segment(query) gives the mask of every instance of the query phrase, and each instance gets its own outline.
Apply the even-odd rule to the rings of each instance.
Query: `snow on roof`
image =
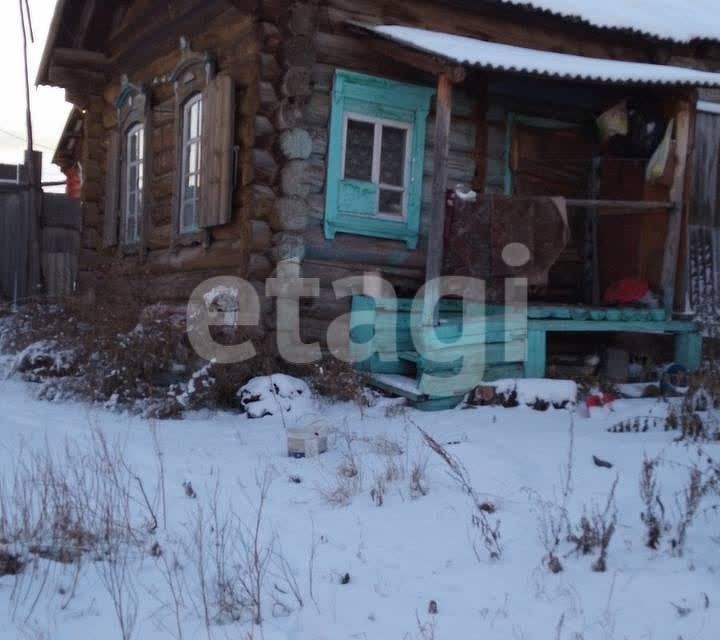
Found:
[[[697,105],[697,110],[704,113],[715,114],[720,115],[720,103],[700,100]]]
[[[526,73],[534,75],[609,83],[619,83],[703,86],[720,88],[720,74],[705,72],[679,67],[595,58],[531,49],[485,41],[462,36],[403,26],[380,25],[364,27],[369,31],[405,45],[460,64],[496,70]]]
[[[537,10],[544,11],[567,18],[579,20],[600,28],[628,30],[659,38],[680,42],[689,42],[693,40],[720,40],[720,14],[717,0],[499,0],[505,4],[527,7]]]

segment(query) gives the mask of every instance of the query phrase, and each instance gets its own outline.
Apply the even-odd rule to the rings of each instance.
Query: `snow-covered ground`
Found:
[[[288,459],[284,420],[274,416],[256,420],[233,414],[193,414],[181,421],[154,423],[82,404],[39,402],[24,382],[0,381],[0,466],[7,471],[25,450],[48,447],[59,452],[67,440],[86,442],[93,430],[102,429],[110,441],[122,443],[127,461],[156,501],[158,465],[152,433],[155,428],[165,469],[168,523],[147,540],[147,550],[155,539],[182,578],[178,609],[156,558],[139,550],[131,555],[126,587],[126,608],[138,604],[133,639],[208,638],[198,595],[192,532],[200,510],[209,519],[213,494],[221,494],[220,511],[233,512],[251,527],[259,499],[258,480],[269,470],[273,477],[265,505],[261,539],[275,538],[275,548],[295,575],[303,608],[279,581],[277,565],[269,569],[264,588],[263,627],[255,628],[248,622],[210,624],[211,638],[286,640],[523,639],[714,639],[720,628],[720,556],[718,515],[702,512],[691,529],[684,558],[673,557],[665,540],[659,552],[644,547],[639,481],[643,455],[663,457],[659,480],[671,519],[675,492],[683,490],[697,447],[673,444],[674,434],[658,430],[636,434],[610,434],[606,429],[624,418],[665,415],[665,405],[655,400],[617,401],[613,411],[600,410],[593,418],[575,420],[572,494],[568,505],[573,522],[596,505],[603,508],[617,473],[618,530],[610,546],[607,573],[592,572],[593,557],[563,557],[564,572],[554,575],[541,565],[545,552],[539,540],[537,504],[529,489],[549,500],[559,495],[568,455],[571,415],[565,410],[534,412],[527,408],[483,408],[427,414],[389,410],[389,399],[363,411],[352,405],[319,405],[310,419],[350,436],[332,435],[330,452],[315,459]],[[97,562],[87,558],[76,581],[76,566],[54,563],[49,573],[36,569],[37,579],[0,578],[0,639],[122,638],[116,613]],[[448,475],[445,463],[426,448],[415,425],[421,426],[466,466],[476,490],[496,504],[504,553],[494,562],[472,550],[471,503]],[[345,505],[331,504],[327,497],[338,485],[337,472],[349,439],[360,471],[357,494]],[[412,496],[408,475],[415,462],[427,458],[427,496]],[[394,480],[387,481],[382,507],[370,496],[378,474],[395,465]],[[593,456],[613,463],[612,470],[594,465]],[[437,602],[437,615],[428,614],[430,601]],[[196,497],[189,497],[184,485],[191,484]],[[706,449],[717,457],[717,446]]]

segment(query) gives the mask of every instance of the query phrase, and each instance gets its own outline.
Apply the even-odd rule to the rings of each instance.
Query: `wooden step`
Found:
[[[406,376],[394,374],[375,374],[370,377],[370,384],[375,387],[388,393],[402,397],[414,402],[428,401],[428,395],[422,393],[419,388],[415,379]]]
[[[434,398],[422,393],[418,387],[417,382],[412,378],[400,375],[377,374],[370,376],[370,385],[395,396],[407,399],[408,405],[420,411],[433,412],[454,409],[463,401],[464,395],[450,397]]]

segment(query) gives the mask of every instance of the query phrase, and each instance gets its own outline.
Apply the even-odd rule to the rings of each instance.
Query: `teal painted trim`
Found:
[[[683,333],[690,334],[699,332],[698,326],[695,322],[687,321],[645,321],[581,320],[538,320],[532,319],[528,321],[530,331],[535,330],[549,332],[606,332],[659,334],[666,333],[670,334]]]
[[[376,318],[374,302],[372,298],[364,296],[355,296],[352,301],[349,332],[350,352],[359,369],[364,370],[370,370],[370,362],[376,351],[374,342],[376,334],[375,323]]]
[[[453,410],[457,408],[464,400],[465,396],[463,395],[446,398],[437,398],[425,400],[421,400],[416,402],[410,402],[411,406],[415,409],[422,412],[435,412]]]
[[[407,124],[413,124],[415,117],[415,110],[394,106],[388,103],[369,102],[365,100],[350,99],[346,97],[344,99],[344,113],[348,113],[361,115],[378,118],[393,120]]]
[[[701,333],[699,332],[678,334],[675,338],[675,359],[676,363],[684,366],[687,370],[692,372],[697,370],[701,367],[702,361],[702,349],[703,339]]]
[[[355,180],[339,180],[338,206],[343,212],[364,215],[372,215],[376,206],[378,194],[378,187],[375,183]]]
[[[527,356],[527,360],[525,364],[525,378],[544,378],[546,373],[546,358],[547,360],[546,333],[544,330],[530,330],[528,334]]]
[[[429,108],[429,101],[435,92],[435,88],[395,81],[390,79],[346,70],[338,69],[335,74],[336,81],[341,80],[343,84],[343,92],[345,96],[371,102],[385,103],[404,108],[413,110],[424,104]]]
[[[579,127],[578,123],[569,123],[554,119],[541,117],[523,115],[513,112],[508,112],[506,122],[505,148],[504,155],[504,193],[509,196],[513,194],[514,184],[511,163],[512,141],[512,133],[514,124],[517,123],[537,128],[541,128],[553,130],[568,128]]]
[[[326,239],[333,239],[338,232],[404,241],[409,249],[416,249],[419,241],[426,130],[430,103],[435,89],[337,69],[331,98],[324,229]],[[346,113],[355,113],[410,124],[411,147],[408,174],[406,216],[401,221],[379,216],[375,212],[376,199],[371,203],[371,191],[366,184],[342,180],[344,121]]]
[[[345,84],[345,78],[343,74],[337,73],[335,79],[331,100],[331,114],[329,131],[328,160],[326,188],[325,223],[325,233],[327,240],[335,237],[338,214],[338,206],[339,184],[341,178],[342,156],[342,144],[344,124],[344,109],[343,100]]]

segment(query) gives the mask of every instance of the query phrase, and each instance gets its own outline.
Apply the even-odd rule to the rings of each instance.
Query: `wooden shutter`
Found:
[[[235,99],[235,83],[228,75],[219,75],[203,90],[203,131],[201,145],[200,208],[198,219],[199,226],[205,228],[227,224],[232,218],[233,181],[233,166]]]
[[[106,173],[105,196],[104,223],[103,241],[105,248],[117,245],[118,235],[121,156],[121,139],[119,131],[111,131],[107,154]]]

